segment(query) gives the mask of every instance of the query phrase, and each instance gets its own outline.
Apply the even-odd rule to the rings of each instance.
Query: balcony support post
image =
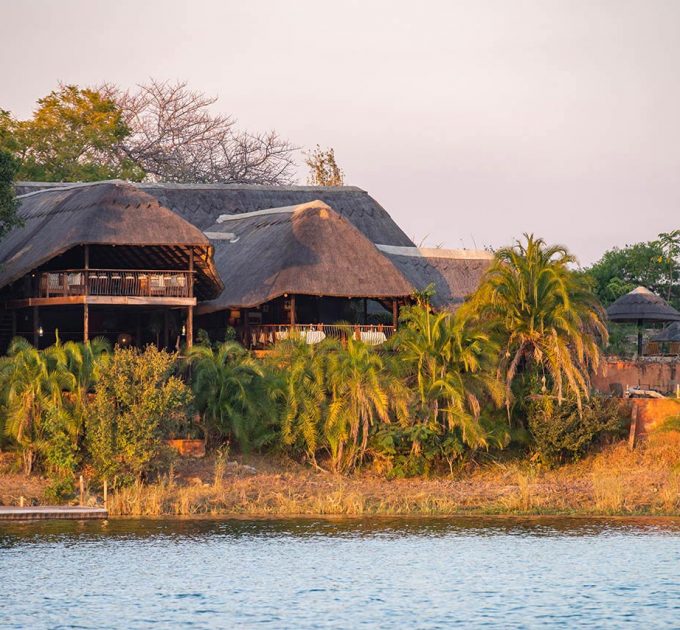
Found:
[[[396,299],[392,299],[392,312],[393,326],[395,330],[396,330],[398,323],[398,303]]]
[[[86,344],[89,340],[89,306],[87,302],[84,303],[83,318],[83,340]]]
[[[187,309],[186,332],[186,343],[188,348],[191,348],[193,344],[193,306],[189,306]]]
[[[89,295],[89,245],[85,244],[84,247],[84,291],[85,295]]]
[[[291,293],[290,298],[290,324],[293,328],[296,324],[296,302],[295,295]]]

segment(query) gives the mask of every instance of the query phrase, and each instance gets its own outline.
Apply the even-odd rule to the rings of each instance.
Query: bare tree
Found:
[[[160,82],[152,79],[148,84],[141,85],[134,91],[122,91],[115,86],[105,85],[101,89],[116,101],[123,113],[124,120],[131,132],[121,143],[120,149],[126,156],[146,172],[146,180],[171,182],[289,184],[294,178],[293,146],[274,131],[254,134],[238,130],[232,117],[211,113],[210,108],[218,99],[188,89],[186,82]]]
[[[315,150],[304,154],[307,156],[305,162],[310,170],[308,180],[308,184],[319,186],[342,186],[344,183],[344,173],[339,167],[336,162],[333,147],[323,151],[318,144]]]

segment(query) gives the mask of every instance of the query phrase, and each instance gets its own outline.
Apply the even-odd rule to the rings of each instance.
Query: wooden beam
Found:
[[[296,301],[295,296],[293,293],[290,297],[290,322],[291,326],[295,326],[296,322]]]
[[[396,299],[392,299],[392,313],[393,325],[396,330],[398,323],[398,303]]]
[[[113,305],[146,306],[194,306],[198,303],[195,297],[170,297],[138,296],[106,296],[81,295],[77,296],[65,296],[46,298],[28,298],[20,300],[10,300],[5,304],[9,308],[22,308],[40,306],[52,307],[53,306],[76,305],[82,304]]]

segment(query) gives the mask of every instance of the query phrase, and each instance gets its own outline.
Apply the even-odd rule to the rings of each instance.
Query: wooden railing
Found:
[[[242,330],[244,345],[253,348],[265,348],[272,345],[278,341],[289,339],[296,339],[303,340],[310,344],[318,343],[328,338],[342,340],[350,338],[361,340],[370,345],[380,345],[395,333],[395,326],[378,325],[328,324],[308,324],[304,325],[276,324],[257,324]]]
[[[190,271],[88,269],[70,269],[68,270],[44,272],[36,275],[33,296],[46,298],[90,295],[97,296],[181,297],[192,297]]]

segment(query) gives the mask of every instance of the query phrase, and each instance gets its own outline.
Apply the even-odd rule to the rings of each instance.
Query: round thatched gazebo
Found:
[[[670,305],[662,298],[643,286],[640,286],[619,298],[607,308],[607,316],[610,321],[621,323],[636,322],[638,327],[638,356],[642,356],[642,327],[645,322],[669,322],[680,321],[680,313]]]

